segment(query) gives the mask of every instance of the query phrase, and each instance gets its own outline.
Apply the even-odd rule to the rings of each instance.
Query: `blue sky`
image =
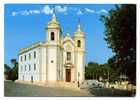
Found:
[[[105,29],[104,24],[100,20],[100,16],[102,15],[106,15],[110,9],[114,8],[114,5],[108,4],[99,4],[81,4],[83,5],[75,4],[55,4],[51,5],[45,4],[9,4],[5,5],[5,15],[4,22],[5,20],[4,31],[5,31],[4,38],[5,45],[4,49],[5,53],[4,63],[11,65],[10,64],[10,59],[18,57],[18,53],[19,49],[26,47],[39,41],[45,41],[45,34],[46,36],[45,28],[49,20],[50,20],[54,9],[58,20],[61,26],[63,33],[63,35],[67,35],[65,34],[68,33],[72,36],[76,29],[78,22],[79,18],[80,20],[81,28],[84,33],[85,33],[86,39],[86,63],[90,62],[88,61],[93,61],[102,64],[107,62],[108,58],[112,57],[113,54],[111,49],[108,48],[105,40],[104,39],[104,33]]]

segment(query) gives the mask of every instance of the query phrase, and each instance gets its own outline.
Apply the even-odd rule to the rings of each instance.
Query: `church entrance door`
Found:
[[[71,80],[71,69],[66,69],[66,82],[70,82]]]

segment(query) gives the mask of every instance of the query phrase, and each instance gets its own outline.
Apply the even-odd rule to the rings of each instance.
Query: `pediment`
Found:
[[[74,42],[72,38],[66,36],[63,41],[63,45],[69,43],[70,42],[73,46],[74,44]]]

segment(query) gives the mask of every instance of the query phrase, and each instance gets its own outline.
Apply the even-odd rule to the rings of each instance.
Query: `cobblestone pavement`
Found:
[[[18,83],[10,81],[5,81],[4,84],[4,95],[10,97],[27,97],[40,96],[38,97],[42,96],[40,97],[48,96],[52,97],[53,96],[71,96],[69,97],[74,96],[94,96],[87,91],[83,90],[80,90],[72,89],[60,87],[51,87],[41,86],[33,85]]]

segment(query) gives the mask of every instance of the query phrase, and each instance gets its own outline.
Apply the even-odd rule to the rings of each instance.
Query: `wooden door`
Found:
[[[71,69],[66,69],[66,82],[70,82],[71,80]]]

